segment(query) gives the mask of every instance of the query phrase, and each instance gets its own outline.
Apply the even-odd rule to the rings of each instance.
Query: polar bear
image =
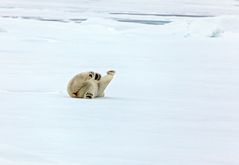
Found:
[[[97,97],[103,97],[105,88],[106,88],[113,78],[115,71],[113,70],[109,70],[105,76],[101,77],[102,76],[98,73],[93,72],[91,71],[87,72],[83,72],[76,75],[70,80],[67,87],[67,91],[70,96],[74,98],[78,98],[91,99]]]

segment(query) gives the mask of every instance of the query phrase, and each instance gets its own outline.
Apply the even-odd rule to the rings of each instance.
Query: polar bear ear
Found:
[[[94,72],[90,71],[89,73],[89,77],[92,78],[94,77]]]

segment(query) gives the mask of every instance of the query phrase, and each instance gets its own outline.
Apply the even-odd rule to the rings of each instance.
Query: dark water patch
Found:
[[[142,24],[153,25],[163,25],[173,22],[171,21],[154,20],[146,20],[132,19],[114,19],[120,22],[136,23]]]
[[[35,20],[43,21],[56,22],[68,23],[69,21],[68,20],[58,19],[52,19],[44,18],[40,18]]]
[[[85,21],[87,21],[87,19],[83,18],[85,19],[72,18],[70,19],[69,20],[76,23],[81,23]]]
[[[17,19],[20,17],[16,16],[1,16],[2,18],[6,18]]]
[[[209,15],[201,15],[185,14],[170,14],[154,13],[132,13],[124,12],[120,13],[119,11],[119,13],[115,12],[116,13],[111,13],[109,14],[116,15],[126,15],[141,16],[154,16],[169,17],[187,17],[200,18],[209,17],[213,17],[215,16]]]
[[[72,22],[77,23],[82,23],[83,21],[87,21],[87,19],[85,18],[79,19],[81,18],[77,18],[63,19],[59,19],[45,18],[41,17],[29,16],[0,16],[3,18],[19,19],[31,20],[44,21],[53,22],[68,23]]]
[[[57,22],[68,23],[69,21],[61,19],[53,19],[38,17],[33,17],[21,16],[20,18],[24,19],[33,20],[44,21]]]

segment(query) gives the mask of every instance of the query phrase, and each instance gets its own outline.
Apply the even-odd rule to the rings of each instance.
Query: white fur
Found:
[[[108,74],[103,77],[98,73],[92,72],[83,72],[76,75],[69,81],[67,88],[68,93],[71,97],[76,98],[87,98],[89,99],[97,97],[103,97],[104,95],[104,91],[105,89],[113,78],[115,71],[111,70],[106,73]]]

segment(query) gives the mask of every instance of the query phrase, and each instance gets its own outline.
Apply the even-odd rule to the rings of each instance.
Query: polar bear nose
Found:
[[[101,79],[101,75],[97,73],[95,75],[95,80],[100,80]]]
[[[95,76],[95,80],[97,80],[99,76],[98,75],[97,73]]]

